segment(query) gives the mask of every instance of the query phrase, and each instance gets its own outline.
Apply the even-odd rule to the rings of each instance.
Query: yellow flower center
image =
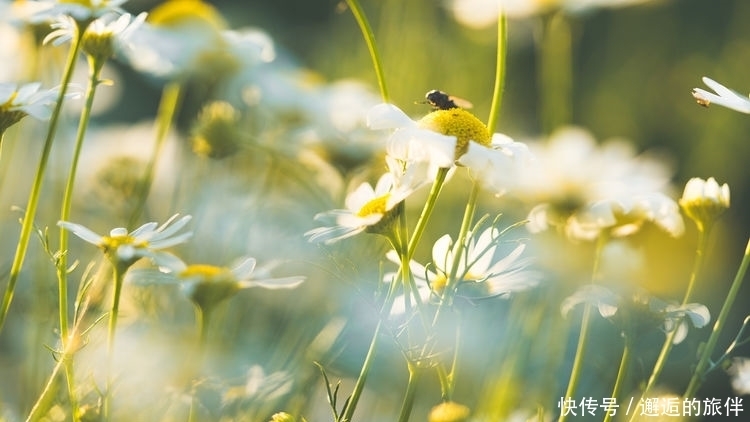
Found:
[[[172,27],[180,26],[186,24],[202,23],[219,30],[223,29],[227,27],[227,23],[216,9],[209,4],[199,0],[171,0],[163,3],[153,9],[149,14],[148,18],[149,22],[157,26]]]
[[[431,282],[431,287],[433,291],[434,292],[439,295],[443,295],[442,294],[447,284],[447,278],[444,274],[440,274],[436,279]]]
[[[475,116],[466,110],[458,108],[446,110],[436,110],[428,114],[418,121],[419,127],[457,138],[455,158],[457,159],[466,152],[470,141],[474,141],[482,145],[487,146],[491,144],[491,135],[486,125]]]
[[[148,243],[144,241],[136,242],[136,239],[132,236],[128,234],[125,235],[103,236],[102,241],[100,246],[107,251],[113,251],[117,250],[120,246],[129,245],[138,248],[147,247]]]
[[[363,206],[359,210],[356,215],[359,217],[366,217],[375,214],[385,214],[387,210],[386,208],[387,202],[390,196],[390,193],[386,193],[386,194],[371,200]]]
[[[193,264],[195,265],[190,265],[179,274],[179,278],[191,278],[195,277],[207,280],[218,280],[226,277],[233,278],[230,271],[227,268],[203,264]]]

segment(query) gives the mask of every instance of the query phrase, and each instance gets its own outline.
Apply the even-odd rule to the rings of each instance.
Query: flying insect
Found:
[[[470,108],[474,106],[468,101],[458,97],[452,96],[442,91],[436,90],[432,90],[426,93],[425,98],[426,99],[425,103],[430,104],[434,110],[448,110],[456,108]]]

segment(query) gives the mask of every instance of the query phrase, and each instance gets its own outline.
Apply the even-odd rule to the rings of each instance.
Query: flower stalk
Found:
[[[16,285],[22,269],[32,230],[47,164],[56,132],[57,126],[68,87],[74,71],[83,36],[83,30],[78,27],[69,50],[58,96],[51,116],[40,159],[30,193],[24,215],[20,234],[10,272],[9,279],[0,308],[0,331],[1,333],[13,298]]]
[[[719,336],[725,325],[731,308],[743,283],[747,269],[750,264],[750,239],[745,250],[744,255],[735,277],[714,326],[711,334],[707,342],[702,349],[698,363],[683,397],[693,397],[700,386],[710,366],[711,361],[710,357],[717,344]]]

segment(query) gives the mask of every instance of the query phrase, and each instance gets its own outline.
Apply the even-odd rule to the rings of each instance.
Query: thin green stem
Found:
[[[442,294],[441,299],[433,319],[433,328],[436,328],[441,315],[452,302],[452,298],[451,294],[454,289],[457,282],[458,274],[458,270],[464,250],[466,239],[474,217],[478,196],[480,189],[480,184],[474,180],[466,206],[461,225],[453,254],[453,264],[444,289]]]
[[[382,99],[386,104],[390,100],[386,85],[382,66],[374,35],[364,12],[358,0],[345,0],[351,10],[359,26],[369,51],[373,64]]]
[[[402,404],[398,421],[401,422],[409,422],[415,400],[418,383],[421,377],[422,370],[416,365],[410,362],[408,365],[409,376],[406,390]]]
[[[342,416],[338,422],[350,422],[351,420],[359,400],[371,368],[376,350],[377,343],[383,324],[383,318],[380,318],[377,324],[366,356],[362,366],[361,370],[350,397]]]
[[[588,302],[585,306],[574,360],[568,385],[566,389],[565,398],[574,398],[578,387],[588,349],[588,338],[590,334],[592,307]],[[592,273],[592,283],[596,283],[598,279],[599,268],[601,261],[601,255],[608,238],[607,234],[600,234],[597,240]],[[564,422],[567,416],[566,412],[562,412],[557,422]]]
[[[74,422],[78,421],[78,403],[75,394],[74,369],[74,362],[72,354],[68,355],[68,344],[70,340],[68,318],[68,282],[67,278],[68,272],[68,230],[61,228],[59,236],[59,250],[61,254],[57,263],[59,318],[62,345],[66,355],[63,356],[71,406],[71,411]],[[85,96],[85,103],[81,113],[75,142],[73,159],[70,167],[62,202],[60,221],[68,221],[71,213],[73,193],[78,164],[86,131],[88,126],[97,86],[101,83],[99,78],[104,62],[89,56],[90,77]]]
[[[544,132],[549,134],[556,128],[571,122],[572,96],[572,37],[569,23],[565,14],[560,12],[544,17],[542,33],[538,51],[539,71],[539,89],[540,93],[542,126]]]
[[[610,398],[617,400],[621,394],[623,385],[626,380],[631,358],[631,352],[630,341],[626,337],[621,360],[616,379]],[[608,422],[613,419],[614,414],[606,411],[604,422]]]
[[[112,412],[111,401],[112,397],[113,377],[112,371],[113,367],[115,348],[115,342],[117,322],[119,311],[119,305],[124,275],[126,269],[120,262],[113,262],[113,272],[114,290],[112,306],[109,318],[107,344],[106,389],[104,398],[103,411],[104,420],[107,421],[111,420]]]
[[[51,116],[39,163],[29,196],[23,219],[20,235],[10,272],[9,279],[0,308],[0,331],[1,333],[14,295],[14,291],[23,265],[31,234],[42,185],[50,153],[55,136],[57,126],[69,83],[72,77],[79,51],[83,32],[79,30],[75,37],[69,51],[56,103]]]
[[[408,244],[407,257],[407,264],[413,256],[420,241],[431,215],[433,211],[441,190],[444,184],[449,168],[440,168],[433,183],[432,187],[416,225],[411,238]]]
[[[716,346],[719,337],[729,315],[729,312],[735,300],[744,280],[747,269],[750,264],[750,239],[745,250],[743,258],[717,319],[710,336],[701,353],[698,363],[683,397],[692,397],[697,391],[700,386],[709,367],[711,355]]]
[[[140,183],[135,205],[128,222],[128,228],[134,228],[138,221],[143,211],[151,189],[155,175],[156,165],[160,156],[175,115],[177,112],[181,94],[181,85],[179,81],[169,83],[164,87],[157,113],[156,122],[156,133],[154,147],[146,167],[142,182]]]
[[[699,226],[698,239],[693,265],[688,284],[682,303],[683,306],[688,303],[692,295],[698,275],[702,269],[707,248],[708,247],[709,231],[707,227]],[[644,390],[641,396],[646,397],[657,383],[662,372],[665,366],[673,346],[675,336],[678,330],[676,328],[668,333],[654,367]]]
[[[490,134],[494,133],[501,108],[505,77],[507,46],[507,20],[501,8],[499,8],[498,25],[498,42],[496,56],[496,67],[494,83],[493,96],[489,116],[487,121],[487,125]]]

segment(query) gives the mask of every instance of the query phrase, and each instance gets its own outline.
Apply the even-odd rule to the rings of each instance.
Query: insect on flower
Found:
[[[431,90],[425,94],[425,102],[421,102],[424,104],[430,104],[434,110],[448,110],[456,108],[472,108],[474,104],[464,99],[450,95],[442,91],[436,90]]]

